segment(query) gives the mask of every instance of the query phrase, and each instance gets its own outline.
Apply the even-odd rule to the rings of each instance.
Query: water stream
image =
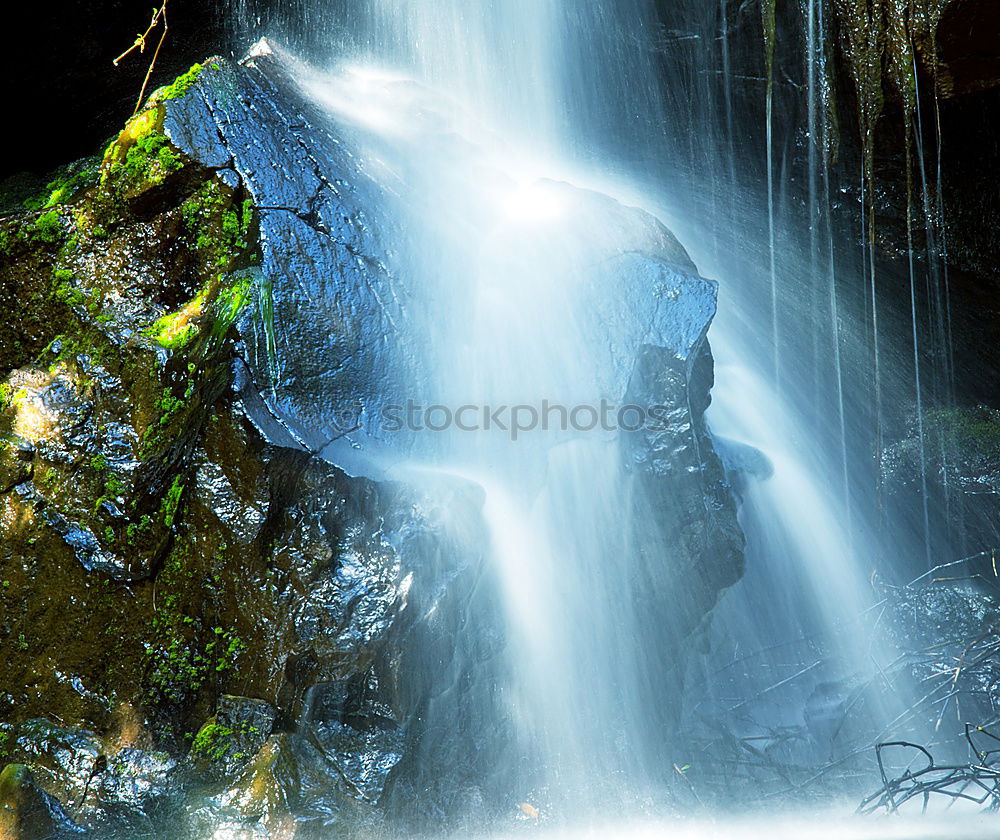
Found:
[[[311,74],[304,81],[317,100],[359,131],[365,151],[384,166],[407,237],[395,247],[397,265],[423,293],[413,305],[422,340],[416,363],[427,375],[413,399],[424,406],[594,406],[624,397],[625,369],[639,347],[625,289],[584,280],[603,244],[649,239],[650,218],[574,188],[594,189],[663,218],[687,248],[702,275],[719,280],[719,314],[709,334],[718,372],[708,421],[715,436],[758,449],[762,466],[743,486],[742,524],[747,536],[747,577],[723,598],[705,635],[707,652],[689,657],[685,713],[657,708],[656,696],[673,656],[633,598],[634,556],[651,549],[670,557],[657,532],[637,516],[636,485],[624,470],[616,431],[527,433],[514,441],[506,429],[465,433],[454,429],[416,434],[404,467],[450,472],[480,483],[508,622],[512,683],[505,688],[522,756],[535,767],[525,794],[563,814],[580,814],[656,792],[696,750],[669,739],[681,718],[692,733],[707,719],[728,719],[733,736],[779,741],[778,733],[795,731],[785,758],[803,767],[837,759],[888,731],[906,705],[909,686],[878,676],[894,655],[873,631],[875,597],[869,582],[879,551],[869,460],[870,386],[851,383],[872,311],[849,311],[853,301],[865,303],[868,265],[845,259],[834,230],[821,141],[811,149],[805,231],[796,231],[772,138],[771,80],[759,115],[768,121],[765,214],[738,191],[734,146],[740,123],[730,96],[669,113],[670,94],[651,48],[658,35],[651,3],[565,0],[372,0],[357,4],[331,52],[332,72]],[[692,140],[729,164],[702,172],[673,172],[662,123],[686,119]],[[824,120],[822,10],[810,1],[808,123],[815,138]],[[709,133],[702,109],[724,108],[724,139]],[[863,732],[843,732],[843,718],[854,706],[865,710]],[[866,829],[814,833],[797,824],[795,836],[867,837]],[[709,827],[672,828],[673,836],[716,836]],[[721,49],[728,73],[730,33],[723,27]],[[752,663],[720,674],[719,663],[732,660]],[[718,836],[759,836],[753,825]],[[840,297],[844,274],[859,292]],[[659,620],[670,626],[668,601]]]

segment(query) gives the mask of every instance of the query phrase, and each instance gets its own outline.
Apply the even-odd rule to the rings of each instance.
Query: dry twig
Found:
[[[168,30],[167,13],[167,5],[170,0],[163,0],[162,4],[158,9],[154,9],[150,23],[145,32],[138,34],[132,46],[112,61],[116,68],[121,61],[133,52],[138,49],[140,53],[144,53],[148,39],[156,27],[162,23],[162,32],[156,46],[144,79],[134,111],[133,116],[139,112],[145,97],[146,90],[162,46],[166,38]]]
[[[867,814],[884,809],[890,813],[897,812],[905,803],[915,799],[922,799],[922,811],[926,811],[931,797],[936,796],[951,799],[950,805],[959,800],[970,801],[992,811],[1000,810],[1000,766],[994,766],[995,757],[1000,753],[1000,746],[980,751],[973,738],[977,733],[1000,745],[1000,739],[982,727],[965,724],[965,737],[975,758],[975,762],[965,765],[937,765],[930,751],[922,745],[904,741],[884,742],[876,745],[876,756],[883,787],[864,799],[858,809],[858,813]],[[882,753],[889,748],[914,749],[927,763],[915,772],[908,767],[898,776],[889,778]]]

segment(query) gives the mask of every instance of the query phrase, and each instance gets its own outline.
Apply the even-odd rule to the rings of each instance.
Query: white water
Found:
[[[410,0],[369,0],[364,58],[332,78],[312,79],[312,92],[338,116],[363,130],[368,153],[384,167],[383,180],[396,186],[407,241],[398,243],[398,260],[423,292],[412,304],[426,333],[422,357],[433,373],[423,404],[464,405],[619,402],[620,367],[628,354],[612,320],[596,327],[588,313],[607,309],[615,292],[578,282],[582,266],[607,235],[607,216],[579,211],[574,194],[539,178],[599,186],[629,203],[664,209],[704,274],[721,276],[721,314],[710,336],[719,366],[710,423],[717,434],[758,447],[771,461],[774,477],[748,486],[743,521],[749,537],[747,582],[723,602],[715,632],[720,645],[762,646],[796,635],[815,637],[823,652],[816,673],[761,711],[772,726],[803,722],[801,705],[820,679],[866,681],[887,659],[864,620],[873,600],[868,582],[874,551],[863,529],[853,529],[846,482],[847,444],[840,396],[840,453],[824,452],[794,404],[810,387],[784,387],[796,365],[783,365],[781,393],[767,381],[781,350],[763,343],[786,332],[777,315],[772,329],[758,330],[748,323],[737,276],[725,276],[710,234],[684,225],[684,196],[664,194],[601,167],[601,148],[617,130],[610,116],[656,121],[656,111],[645,106],[661,98],[650,64],[628,39],[650,20],[645,4],[559,0]],[[485,510],[510,627],[512,670],[511,709],[519,735],[539,764],[539,785],[550,799],[582,805],[583,792],[599,788],[602,802],[639,788],[675,759],[648,701],[663,663],[644,652],[628,584],[633,505],[613,439],[606,434],[529,436],[513,443],[503,433],[425,436],[416,447],[419,464],[473,479],[487,491]],[[804,665],[796,661],[789,670],[741,686],[748,696],[728,698],[734,709]],[[800,259],[816,268],[825,251],[815,242]],[[866,709],[876,727],[888,717],[875,701]],[[646,237],[641,222],[623,235]],[[635,138],[642,131],[631,127],[620,136]],[[653,136],[639,156],[656,147]]]
[[[606,216],[577,212],[575,196],[538,180],[539,175],[607,185],[608,173],[580,161],[600,155],[583,147],[574,112],[600,113],[611,90],[623,92],[632,104],[657,97],[656,79],[620,50],[623,33],[642,27],[644,15],[609,2],[594,4],[581,22],[577,5],[555,0],[370,2],[367,63],[313,83],[314,94],[341,117],[366,130],[369,152],[396,182],[407,241],[399,244],[399,262],[422,289],[427,363],[434,371],[424,405],[598,404],[602,398],[618,403],[624,395],[612,392],[622,360],[617,323],[587,320],[586,311],[607,309],[609,292],[578,281],[594,240],[605,238]],[[577,795],[599,781],[620,777],[632,788],[642,784],[642,760],[669,767],[673,758],[642,698],[656,677],[629,601],[630,486],[621,473],[619,452],[608,435],[562,436],[536,433],[512,443],[504,433],[441,434],[417,445],[423,464],[476,479],[487,491],[486,511],[509,621],[513,667],[512,710],[521,738],[536,754],[549,795]],[[884,659],[860,620],[873,601],[857,539],[845,530],[844,492],[832,493],[826,458],[756,367],[768,368],[770,351],[745,340],[732,286],[739,279],[722,277],[722,318],[711,334],[720,371],[710,423],[719,434],[759,447],[773,462],[773,478],[750,487],[743,522],[751,531],[749,560],[773,590],[755,592],[778,614],[760,618],[762,645],[778,634],[817,634],[828,651],[821,670],[826,680],[870,671]],[[744,603],[738,610],[722,608],[730,636],[752,631],[756,604]],[[683,197],[648,194],[648,188],[630,195],[631,204],[683,205]],[[685,241],[698,260],[704,233],[685,230]],[[600,85],[583,87],[595,70],[580,62],[599,60]],[[587,40],[597,37],[599,51],[587,56]],[[706,250],[701,271],[711,271],[711,252]]]
[[[625,815],[620,819],[610,819],[589,828],[541,830],[531,834],[543,840],[717,840],[930,840],[935,837],[950,840],[985,840],[996,836],[995,818],[985,816],[945,817],[940,815],[921,818],[880,818],[876,819],[846,818],[838,811],[827,811],[803,816],[769,816],[738,820],[724,819],[712,820],[698,819],[663,822],[635,822]],[[522,836],[521,831],[510,836]]]
[[[396,187],[407,240],[399,244],[399,264],[427,297],[412,303],[426,331],[427,352],[434,369],[429,394],[415,395],[423,405],[471,406],[599,406],[602,399],[619,405],[641,336],[628,319],[635,303],[610,300],[621,290],[597,288],[590,276],[595,261],[613,257],[624,245],[654,249],[659,236],[648,217],[620,208],[612,201],[536,177],[555,168],[514,145],[471,106],[388,72],[353,68],[336,77],[312,80],[313,94],[342,117],[366,130],[367,154],[385,164],[383,178]],[[486,491],[484,514],[492,534],[492,548],[506,608],[514,683],[508,691],[518,738],[538,763],[537,784],[550,797],[581,796],[600,779],[613,780],[641,762],[650,722],[641,710],[647,664],[637,661],[637,625],[632,613],[628,534],[633,505],[613,435],[599,430],[581,434],[534,430],[513,441],[508,431],[450,432],[420,434],[414,446],[420,464],[477,481]],[[602,334],[619,320],[632,334]]]

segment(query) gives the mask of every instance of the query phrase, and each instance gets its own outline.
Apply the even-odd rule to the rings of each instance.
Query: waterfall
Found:
[[[718,59],[727,74],[734,59],[730,4],[701,4],[665,25],[651,2],[544,0],[369,0],[329,26],[338,34],[327,72],[302,74],[313,96],[353,130],[389,194],[402,231],[392,259],[414,293],[406,301],[419,343],[411,349],[414,403],[452,418],[456,407],[513,406],[592,406],[622,400],[644,337],[632,332],[636,313],[651,302],[605,276],[586,281],[603,248],[638,242],[669,250],[643,209],[664,220],[683,242],[702,275],[719,280],[719,315],[708,335],[719,367],[708,424],[736,473],[749,446],[763,454],[755,476],[741,478],[748,573],[721,601],[705,634],[710,652],[682,656],[662,640],[688,637],[695,623],[674,616],[693,595],[681,589],[651,607],[637,598],[635,581],[651,553],[670,562],[671,547],[639,513],[650,504],[622,458],[622,436],[614,431],[512,437],[507,427],[476,433],[425,428],[396,453],[399,469],[451,473],[479,483],[507,620],[511,683],[504,688],[521,755],[533,768],[522,795],[547,798],[567,812],[677,780],[708,719],[724,719],[734,737],[781,744],[778,731],[804,732],[787,757],[803,766],[842,759],[893,728],[905,711],[911,687],[882,673],[892,655],[873,632],[878,603],[869,581],[885,548],[877,460],[881,455],[884,335],[877,324],[873,231],[865,229],[870,249],[860,256],[833,216],[828,176],[825,4],[808,3],[806,210],[788,187],[789,149],[781,147],[772,125],[789,95],[773,75],[773,7],[753,45],[768,66],[752,121],[743,120],[727,79],[720,102],[706,78]],[[747,171],[738,141],[765,147],[767,173]],[[683,710],[660,707],[669,682],[687,685]],[[841,725],[853,708],[864,707],[864,732],[847,733]],[[723,662],[746,664],[719,674]]]
[[[364,49],[331,74],[310,74],[304,82],[315,98],[357,133],[357,149],[381,168],[376,175],[394,197],[391,210],[404,234],[394,245],[393,267],[417,293],[407,301],[415,343],[412,403],[427,411],[395,468],[403,473],[444,472],[473,481],[485,490],[484,514],[507,620],[511,683],[503,687],[520,752],[531,769],[520,795],[568,814],[603,807],[662,783],[681,754],[668,743],[677,699],[658,687],[682,679],[681,659],[672,662],[671,649],[695,619],[702,594],[642,581],[681,573],[658,569],[678,552],[659,535],[664,523],[644,521],[645,500],[625,454],[627,434],[589,418],[607,405],[617,412],[638,381],[634,370],[645,342],[665,341],[688,366],[702,351],[702,334],[714,309],[714,285],[695,276],[671,237],[652,217],[590,189],[604,186],[605,173],[591,168],[600,148],[581,142],[573,112],[632,107],[581,85],[592,70],[586,37],[602,49],[627,50],[630,21],[612,6],[583,10],[556,2],[402,4],[378,1],[369,5]],[[466,422],[502,405],[512,409],[491,429],[470,433],[456,427],[461,407]],[[558,428],[513,434],[507,425],[538,410]],[[689,338],[657,324],[690,298]],[[611,87],[652,96],[639,80],[621,77]]]

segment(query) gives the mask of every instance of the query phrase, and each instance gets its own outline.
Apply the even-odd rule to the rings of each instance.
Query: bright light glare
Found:
[[[524,222],[552,220],[561,216],[564,210],[564,198],[556,193],[552,188],[540,183],[535,183],[522,186],[504,197],[503,204],[505,214],[511,220]]]

